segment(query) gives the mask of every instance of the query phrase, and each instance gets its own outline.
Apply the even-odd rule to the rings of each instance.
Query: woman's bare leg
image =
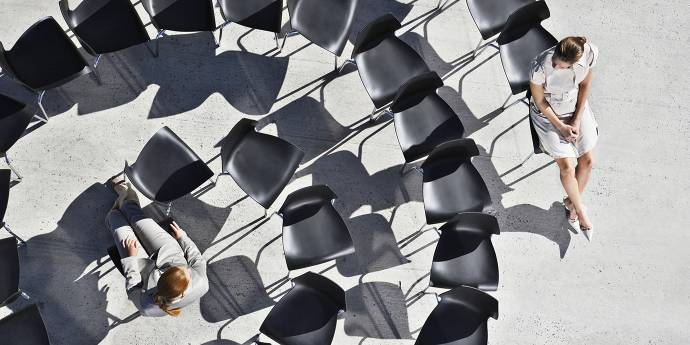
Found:
[[[575,176],[577,180],[580,194],[584,193],[585,188],[590,178],[593,164],[593,151],[589,151],[581,156],[577,159],[577,165],[576,169]]]
[[[589,228],[591,225],[585,211],[580,195],[580,190],[576,176],[576,170],[574,162],[571,158],[557,158],[556,162],[560,170],[560,178],[569,200],[572,204],[573,209],[577,214],[581,227]]]

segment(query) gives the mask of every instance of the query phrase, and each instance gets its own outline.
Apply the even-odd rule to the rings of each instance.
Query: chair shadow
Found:
[[[336,259],[336,265],[339,273],[346,277],[350,277],[382,270],[408,263],[410,262],[401,252],[390,224],[386,218],[379,214],[375,213],[370,213],[345,220],[353,240],[355,249],[355,253],[341,258]]]
[[[344,331],[349,336],[353,336],[380,339],[413,339],[410,331],[407,310],[403,293],[399,285],[386,282],[365,282],[347,290],[345,294],[347,309],[344,315],[345,320]]]
[[[32,300],[44,306],[41,310],[48,332],[55,343],[84,344],[95,344],[104,339],[109,330],[107,307],[107,294],[110,287],[106,286],[99,287],[99,279],[115,269],[112,267],[104,272],[103,266],[109,262],[106,251],[113,241],[105,226],[104,219],[115,198],[115,194],[108,190],[105,185],[97,183],[90,186],[68,205],[53,231],[30,238],[24,250],[20,250],[21,274],[21,287],[31,296]],[[87,271],[95,262],[96,266]]]
[[[316,157],[325,151],[325,146],[329,146],[342,140],[356,130],[342,125],[334,119],[331,113],[324,107],[322,103],[313,98],[308,96],[304,96],[299,98],[280,109],[261,119],[261,122],[265,121],[276,124],[277,130],[277,135],[291,142],[298,142],[307,140],[311,143],[317,141],[316,145],[312,144],[306,145],[298,145],[305,153],[304,161],[308,161]],[[323,142],[327,145],[322,145],[317,142]]]
[[[207,249],[213,245],[215,238],[222,229],[232,211],[232,207],[218,207],[210,205],[189,194],[174,201],[172,207],[171,216],[187,234],[197,246],[201,253],[204,253]],[[158,205],[152,203],[143,207],[145,214],[157,221],[159,221],[165,218],[164,210]]]
[[[251,259],[245,256],[231,256],[208,264],[207,273],[209,284],[209,291],[200,299],[200,306],[202,317],[209,322],[215,322],[232,319],[272,306],[275,302],[269,296],[266,291],[257,267]]]
[[[560,258],[564,258],[572,238],[576,232],[567,221],[564,214],[562,202],[554,202],[547,210],[527,203],[506,207],[502,203],[502,195],[513,190],[510,186],[503,181],[487,154],[484,148],[480,146],[480,157],[473,158],[473,163],[484,179],[491,195],[493,208],[501,226],[501,233],[516,232],[523,232],[532,233],[543,237],[557,245]]]
[[[216,55],[213,37],[210,31],[190,34],[176,34],[159,39],[160,55],[156,58],[152,57],[143,45],[134,47],[115,53],[104,55],[97,69],[103,85],[97,85],[93,78],[84,76],[58,88],[47,92],[44,104],[49,114],[62,113],[77,104],[79,114],[88,114],[123,105],[132,101],[151,85],[159,85],[147,118],[159,118],[178,114],[195,109],[214,93],[220,93],[234,108],[247,115],[260,115],[268,113],[275,101],[286,76],[289,57],[270,57],[243,51],[226,51]]]
[[[399,172],[402,164],[395,165],[370,175],[358,157],[350,151],[338,151],[326,155],[318,159],[311,165],[295,174],[296,178],[311,175],[313,184],[325,184],[331,187],[339,197],[336,201],[344,218],[349,217],[362,206],[367,205],[371,207],[371,212],[385,210],[410,201],[422,201],[421,184],[417,179],[401,178]]]

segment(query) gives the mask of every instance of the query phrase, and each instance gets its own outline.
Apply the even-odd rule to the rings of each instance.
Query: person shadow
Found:
[[[143,44],[114,53],[103,55],[97,69],[102,82],[99,86],[93,78],[82,77],[47,92],[44,101],[44,106],[49,114],[63,113],[76,105],[78,114],[84,115],[124,105],[134,100],[151,85],[158,86],[149,111],[148,118],[159,118],[179,114],[197,108],[214,93],[220,93],[236,110],[249,115],[262,115],[268,113],[275,102],[286,75],[289,57],[272,57],[244,51],[227,51],[217,54],[212,32],[170,35],[159,39],[160,53],[157,58],[152,57]]]
[[[41,306],[41,312],[51,339],[55,344],[95,344],[104,339],[110,328],[108,318],[116,322],[122,319],[107,312],[109,286],[98,284],[102,277],[114,270],[114,266],[107,268],[108,259],[106,249],[114,243],[104,224],[105,217],[113,203],[115,195],[103,184],[95,183],[81,193],[68,206],[52,231],[28,239],[24,250],[20,250],[21,276],[20,286],[31,296],[32,302],[38,302]]]

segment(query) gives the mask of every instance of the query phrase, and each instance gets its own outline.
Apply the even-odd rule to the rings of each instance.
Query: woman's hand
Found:
[[[579,125],[576,127],[568,124],[562,123],[561,124],[561,125],[557,127],[561,135],[568,142],[575,142],[577,138],[579,135]]]
[[[128,256],[128,257],[135,256],[137,255],[138,251],[137,245],[137,241],[133,238],[130,237],[122,241],[123,247],[127,250]]]
[[[171,228],[173,232],[173,237],[177,240],[181,239],[185,233],[185,232],[177,223],[173,221],[170,225]]]

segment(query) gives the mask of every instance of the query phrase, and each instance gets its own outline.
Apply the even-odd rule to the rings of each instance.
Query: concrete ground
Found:
[[[98,69],[104,84],[100,87],[87,75],[48,92],[44,102],[52,119],[47,125],[35,126],[12,148],[15,164],[25,175],[24,181],[13,187],[6,220],[29,244],[21,253],[21,285],[40,305],[53,344],[242,344],[252,337],[286,285],[274,290],[264,288],[286,275],[278,217],[261,223],[262,208],[249,199],[228,207],[244,195],[229,177],[198,198],[186,196],[174,204],[175,216],[201,249],[209,263],[210,292],[176,318],[129,318],[136,310],[125,294],[124,281],[104,254],[111,241],[102,221],[114,198],[102,183],[122,169],[125,160],[133,161],[146,141],[162,126],[169,126],[206,160],[219,154],[215,145],[241,117],[274,121],[262,130],[293,142],[306,152],[305,162],[272,209],[277,209],[288,192],[315,183],[328,183],[339,196],[336,206],[351,229],[357,255],[312,268],[339,283],[346,291],[349,310],[338,323],[334,344],[412,344],[435,301],[430,295],[407,307],[404,300],[425,286],[436,239],[431,231],[404,247],[395,243],[416,231],[424,221],[420,175],[412,173],[401,179],[397,173],[403,161],[392,126],[385,121],[371,126],[357,126],[373,107],[353,67],[332,77],[333,56],[298,36],[288,39],[285,50],[275,56],[272,35],[233,25],[226,29],[221,48],[214,51],[210,33],[175,34],[161,40],[161,56],[154,60],[143,46],[104,56]],[[423,55],[432,68],[447,78],[439,93],[452,105],[483,153],[473,161],[488,184],[503,233],[493,238],[500,266],[500,285],[494,295],[500,302],[500,319],[488,321],[490,344],[690,344],[689,196],[690,127],[688,97],[690,68],[682,53],[690,48],[690,8],[685,1],[548,1],[552,16],[543,24],[557,37],[582,34],[601,48],[591,99],[601,133],[594,173],[585,198],[596,229],[593,244],[565,221],[557,168],[543,154],[514,169],[531,149],[525,106],[519,104],[501,113],[497,110],[509,90],[496,50],[488,49],[470,63],[459,63],[458,58],[473,48],[479,36],[464,0],[449,0],[441,12],[433,12],[436,0],[361,0],[354,33],[377,16],[390,11],[405,24],[398,34]],[[8,48],[36,20],[49,14],[63,23],[56,1],[2,0],[0,41]],[[29,101],[32,96],[5,77],[0,80],[0,91]],[[219,171],[217,159],[210,166]]]

